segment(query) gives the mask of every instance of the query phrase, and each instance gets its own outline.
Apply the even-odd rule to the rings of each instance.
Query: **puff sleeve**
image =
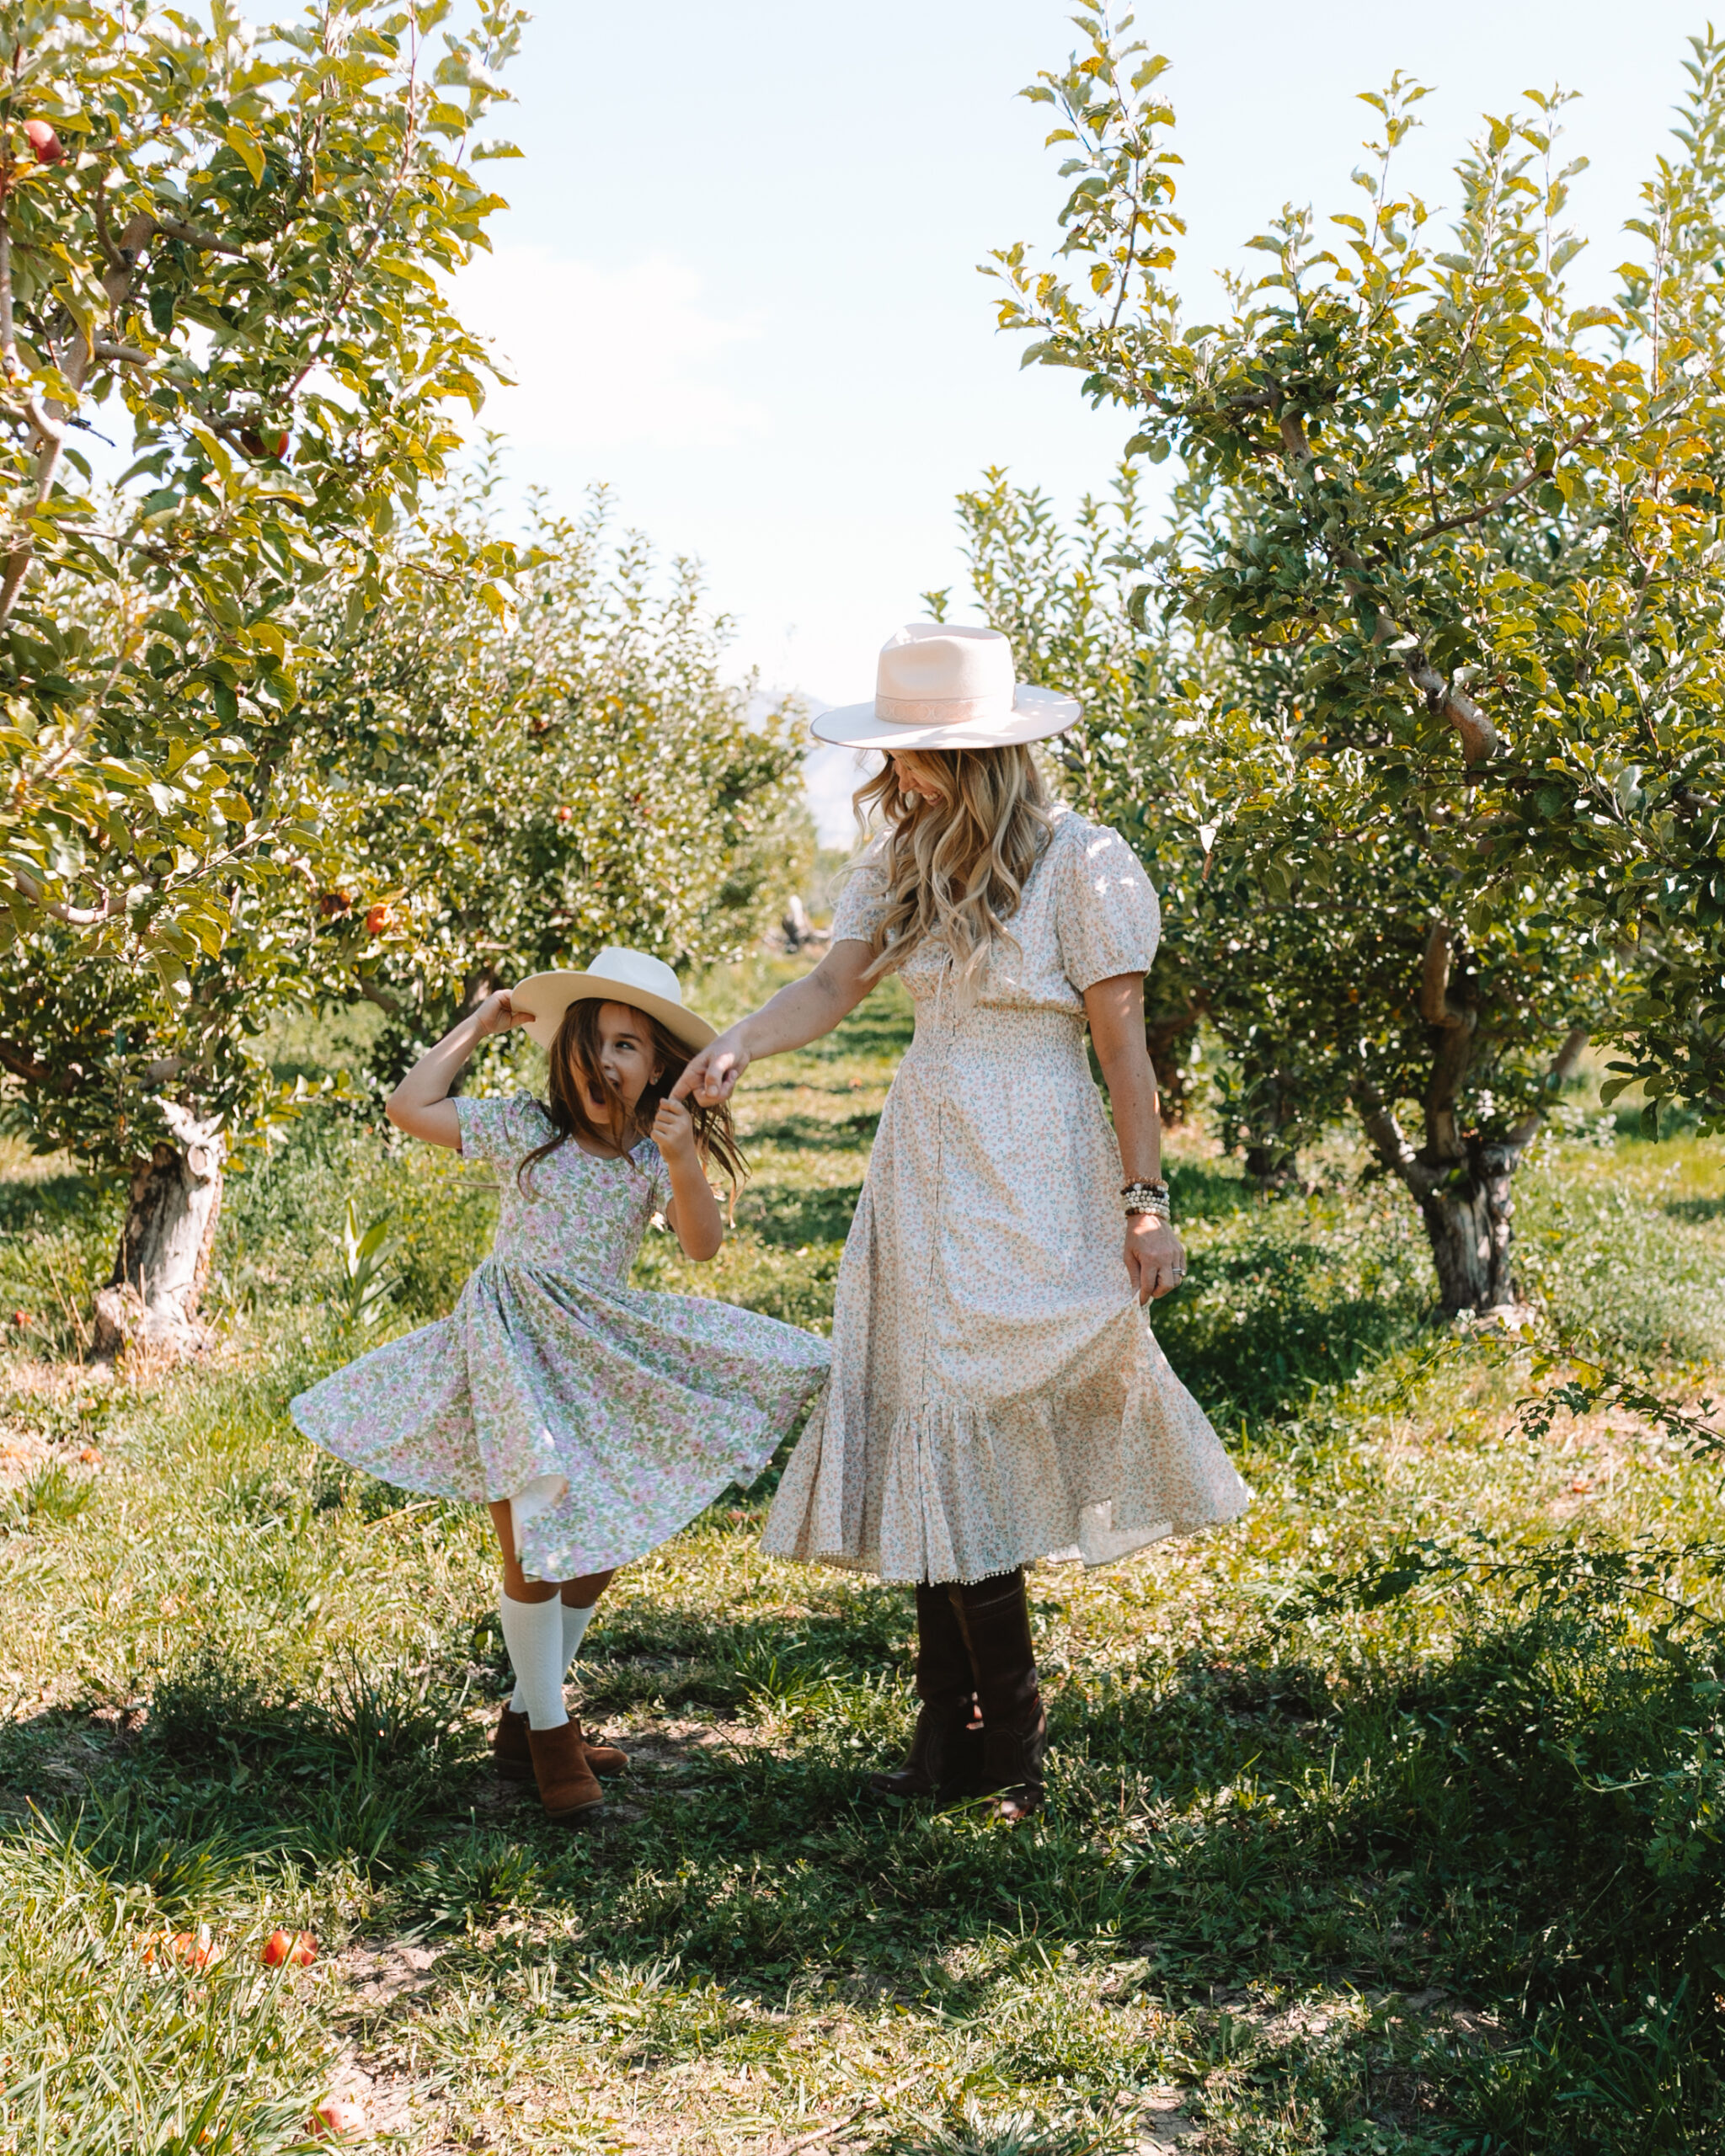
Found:
[[[1062,971],[1080,994],[1099,981],[1121,974],[1149,972],[1160,938],[1160,911],[1156,893],[1140,862],[1117,831],[1073,820],[1068,835],[1063,833],[1055,921]]]
[[[632,1152],[630,1158],[645,1177],[649,1187],[651,1212],[662,1217],[671,1201],[672,1193],[667,1166],[663,1155],[654,1141],[649,1138],[643,1140]]]
[[[868,848],[842,883],[836,903],[830,937],[833,943],[846,940],[871,941],[889,910],[884,837],[880,837]]]
[[[552,1127],[542,1107],[530,1097],[482,1099],[458,1094],[454,1099],[464,1159],[486,1161],[505,1172],[514,1170],[528,1152],[552,1135]]]

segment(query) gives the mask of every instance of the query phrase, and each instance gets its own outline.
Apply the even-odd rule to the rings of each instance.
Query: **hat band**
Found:
[[[979,697],[911,699],[878,694],[873,703],[877,717],[895,723],[918,725],[951,724],[1010,717],[1012,708],[1012,696],[996,694]]]

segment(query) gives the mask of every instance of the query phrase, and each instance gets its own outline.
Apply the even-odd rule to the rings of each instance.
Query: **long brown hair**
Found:
[[[527,1171],[578,1135],[615,1148],[624,1155],[649,1132],[654,1115],[686,1069],[692,1052],[649,1012],[637,1011],[660,1070],[644,1091],[633,1113],[606,1079],[601,1065],[599,1013],[604,999],[586,997],[575,1000],[566,1009],[550,1053],[547,1112],[556,1134],[526,1155],[517,1171],[518,1187],[526,1193]],[[730,1182],[733,1197],[748,1170],[736,1136],[728,1102],[710,1107],[690,1099],[697,1146],[704,1167],[716,1164]],[[607,1103],[607,1124],[598,1123],[587,1107],[587,1088]]]
[[[932,933],[943,933],[952,955],[962,991],[971,990],[996,942],[1013,942],[1007,924],[1019,907],[1024,885],[1052,830],[1052,796],[1031,748],[1021,744],[971,750],[923,750],[902,753],[855,792],[853,804],[865,827],[879,817],[886,827],[885,869],[889,908],[871,942],[874,956],[865,977],[872,980],[898,967]],[[943,796],[937,801],[915,789],[917,766],[925,767]]]

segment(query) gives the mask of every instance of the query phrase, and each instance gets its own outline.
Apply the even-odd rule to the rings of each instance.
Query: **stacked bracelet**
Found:
[[[1121,1193],[1125,1215],[1150,1214],[1167,1224],[1172,1221],[1171,1199],[1167,1184],[1158,1181],[1138,1180],[1123,1186]]]

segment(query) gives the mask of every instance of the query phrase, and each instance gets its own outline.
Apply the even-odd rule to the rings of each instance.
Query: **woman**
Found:
[[[886,767],[857,798],[885,822],[841,894],[826,958],[692,1058],[676,1090],[718,1105],[751,1062],[827,1034],[887,972],[898,971],[916,1003],[916,1034],[891,1088],[836,1285],[831,1377],[787,1470],[762,1540],[766,1550],[916,1583],[917,1730],[903,1769],[871,1777],[881,1792],[957,1799],[986,1795],[1013,1821],[1040,1805],[1044,1734],[1022,1568],[1040,1556],[1106,1562],[1171,1531],[1192,1531],[1239,1515],[1248,1497],[1207,1422],[1157,1348],[1139,1306],[1178,1285],[1186,1266],[1162,1179],[1156,1081],[1145,1043],[1141,989],[1160,932],[1156,894],[1124,841],[1054,803],[1028,744],[1063,731],[1078,715],[1074,702],[1015,683],[1008,641],[996,632],[913,623],[883,648],[873,702],[825,714],[814,726],[822,740],[886,751]],[[1112,1133],[1084,1053],[1087,1023],[1114,1103]]]

